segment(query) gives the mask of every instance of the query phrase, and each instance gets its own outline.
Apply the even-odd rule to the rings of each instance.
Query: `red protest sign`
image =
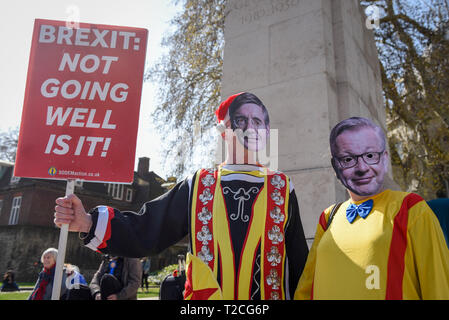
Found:
[[[61,179],[80,179],[94,181],[129,182],[133,180],[134,163],[147,39],[147,29],[80,23],[78,28],[70,28],[62,21],[35,19],[22,117],[14,175],[22,177]]]

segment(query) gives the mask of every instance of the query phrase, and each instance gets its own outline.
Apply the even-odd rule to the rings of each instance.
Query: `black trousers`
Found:
[[[101,279],[100,282],[100,291],[102,299],[103,300],[107,300],[108,295],[116,294],[121,291],[123,287],[119,280],[113,275],[109,274],[104,274]]]
[[[148,278],[148,274],[144,272],[142,274],[141,281],[141,285],[142,289],[144,288],[144,284],[145,284],[147,291],[149,287]]]

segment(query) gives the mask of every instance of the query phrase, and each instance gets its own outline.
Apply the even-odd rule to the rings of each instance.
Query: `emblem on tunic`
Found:
[[[280,281],[279,275],[275,269],[271,269],[269,274],[267,278],[266,279],[268,285],[272,287],[273,290],[275,290],[279,289]]]
[[[282,189],[285,185],[285,181],[278,175],[274,175],[271,180],[271,184],[276,188],[278,189]]]
[[[206,187],[208,187],[212,186],[215,182],[215,177],[214,179],[213,175],[209,174],[207,175],[201,179],[202,184]]]
[[[207,263],[213,260],[213,256],[210,252],[208,246],[204,245],[205,246],[202,246],[201,250],[198,254],[198,256],[203,262]]]
[[[197,234],[197,239],[202,242],[203,245],[207,245],[208,243],[208,241],[212,240],[212,235],[209,230],[208,226],[203,226],[201,230]]]
[[[207,225],[209,221],[210,221],[212,217],[212,213],[206,208],[208,207],[203,207],[201,211],[201,212],[198,213],[198,218],[203,224]]]
[[[274,247],[271,247],[270,251],[267,255],[267,259],[273,267],[277,265],[281,262],[281,255],[278,250],[278,248],[273,246]]]
[[[240,188],[236,191],[234,191],[230,188],[228,187],[224,187],[223,190],[223,194],[227,195],[227,194],[231,193],[233,197],[234,200],[238,201],[238,209],[237,213],[231,213],[229,216],[231,220],[235,221],[239,219],[240,218],[244,223],[248,222],[250,218],[249,215],[244,215],[244,207],[245,201],[247,201],[251,199],[250,193],[256,194],[259,193],[260,189],[256,187],[252,187],[248,190],[243,189],[245,188]]]
[[[211,193],[209,188],[206,188],[200,196],[199,194],[199,198],[201,202],[205,205],[211,200],[213,199],[213,195]]]
[[[270,211],[270,217],[273,219],[274,223],[279,224],[279,223],[284,221],[285,217],[285,215],[284,215],[279,207],[275,206],[273,210]]]
[[[281,192],[277,189],[276,189],[271,193],[271,197],[273,201],[274,201],[276,205],[280,205],[279,206],[284,204],[284,199],[281,194]]]
[[[280,230],[279,226],[275,225],[274,225],[270,231],[268,232],[268,236],[269,240],[271,240],[273,244],[278,244],[282,242],[283,240],[283,235],[280,231]]]
[[[279,300],[280,298],[279,293],[275,291],[272,291],[270,295],[270,300]]]

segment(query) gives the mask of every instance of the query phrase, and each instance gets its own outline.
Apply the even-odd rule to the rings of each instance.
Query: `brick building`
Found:
[[[55,180],[19,178],[13,176],[14,163],[0,162],[0,274],[4,273],[8,268],[16,271],[18,281],[34,281],[40,268],[39,259],[42,252],[49,247],[58,247],[59,229],[54,226],[53,219],[55,199],[65,194],[66,182]],[[144,202],[156,198],[167,190],[162,186],[166,181],[149,169],[150,158],[143,157],[139,159],[137,172],[134,172],[134,179],[132,184],[97,183],[82,181],[76,182],[75,193],[82,200],[86,210],[101,204],[106,204],[121,210],[138,211]],[[70,233],[67,246],[66,261],[78,265],[88,278],[96,269],[100,263],[101,255],[81,246],[77,234]],[[185,247],[170,248],[159,255],[152,258],[152,271],[169,264],[176,262],[176,254],[180,251],[185,251]]]
[[[53,226],[54,200],[65,194],[66,181],[41,179],[19,178],[13,176],[13,163],[0,162],[0,225],[18,225]],[[131,185],[110,183],[76,182],[75,192],[81,199],[87,209],[97,205],[106,203],[121,210],[130,210],[137,211],[143,203],[164,193],[166,189],[161,186],[165,181],[155,173],[149,170],[149,158],[139,158],[138,171],[134,173],[134,181]]]

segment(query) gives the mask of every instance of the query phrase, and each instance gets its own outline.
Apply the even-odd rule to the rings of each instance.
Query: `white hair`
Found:
[[[54,248],[50,248],[46,249],[42,254],[41,257],[41,259],[40,259],[43,264],[44,258],[44,257],[46,254],[50,254],[54,257],[55,261],[57,260],[58,250]]]

